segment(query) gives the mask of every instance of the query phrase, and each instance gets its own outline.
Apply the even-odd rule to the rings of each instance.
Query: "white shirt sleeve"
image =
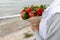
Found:
[[[36,30],[35,33],[36,40],[43,40],[43,39],[40,35],[38,30]]]

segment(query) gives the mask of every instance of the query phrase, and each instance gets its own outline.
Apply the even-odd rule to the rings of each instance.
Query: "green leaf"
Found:
[[[24,37],[27,38],[29,38],[30,37],[34,35],[30,33],[24,33]]]
[[[33,11],[35,11],[40,7],[36,6],[33,6],[32,10],[33,8]]]
[[[47,8],[45,4],[44,7],[45,10]]]
[[[41,3],[40,8],[46,9],[46,5],[42,5]]]
[[[28,19],[29,18],[28,13],[25,13],[24,15],[24,19]]]

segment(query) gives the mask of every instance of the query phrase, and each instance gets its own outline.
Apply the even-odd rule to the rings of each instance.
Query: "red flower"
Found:
[[[24,11],[23,9],[21,12],[21,15]]]
[[[43,8],[39,8],[36,10],[37,14],[37,15],[41,16],[44,10]]]
[[[35,11],[31,11],[29,14],[29,16],[30,18],[35,16]]]
[[[28,8],[26,9],[27,13],[29,13],[33,10],[30,8]]]
[[[24,14],[26,13],[22,11],[21,16],[23,20],[24,18]]]

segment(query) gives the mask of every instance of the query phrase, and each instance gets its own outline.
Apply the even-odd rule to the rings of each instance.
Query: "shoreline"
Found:
[[[21,15],[19,14],[15,15],[7,16],[0,17],[0,19],[4,19],[9,18],[19,17]]]
[[[29,27],[30,26],[28,22],[24,21],[19,17],[21,16],[17,16],[17,17],[8,18],[2,19],[0,21],[0,37],[2,37],[10,34],[11,33],[18,31],[26,27]],[[23,22],[22,23],[22,21],[23,21]],[[25,23],[26,23],[26,24],[25,25]]]
[[[12,33],[21,28],[19,28],[21,20],[19,16],[15,16],[17,17],[6,18],[0,19],[0,37],[1,37],[8,34]],[[14,29],[14,30],[13,31],[13,29]]]
[[[22,18],[19,16],[14,16],[14,17],[2,18],[0,20],[0,26],[1,24],[2,23],[9,23],[11,21],[20,20],[21,22]]]

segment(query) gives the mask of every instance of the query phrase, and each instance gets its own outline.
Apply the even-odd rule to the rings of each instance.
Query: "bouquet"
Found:
[[[24,7],[24,8],[21,12],[21,18],[25,20],[26,19],[27,19],[37,16],[42,16],[42,14],[46,8],[46,5],[34,6],[33,5],[29,7]]]
[[[42,14],[46,8],[46,5],[34,6],[33,5],[29,7],[24,7],[24,8],[21,12],[21,18],[26,21],[30,22],[32,26],[38,26],[39,24],[39,22],[41,18]]]

